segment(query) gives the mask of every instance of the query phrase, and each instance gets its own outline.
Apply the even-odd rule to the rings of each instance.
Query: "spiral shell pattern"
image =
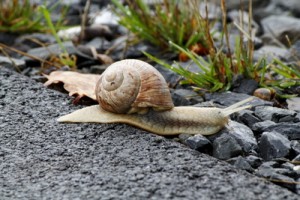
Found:
[[[100,105],[104,110],[115,113],[144,113],[150,108],[157,110],[168,110],[174,107],[166,81],[163,77],[154,67],[147,63],[139,60],[128,59],[126,60],[118,61],[109,66],[101,76],[96,86],[95,94]]]

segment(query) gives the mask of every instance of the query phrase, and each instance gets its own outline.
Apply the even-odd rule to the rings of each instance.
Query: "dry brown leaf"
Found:
[[[90,74],[84,74],[76,72],[60,71],[55,71],[47,75],[43,75],[49,80],[43,84],[46,86],[48,86],[54,83],[64,82],[64,88],[68,91],[70,96],[74,95],[78,95],[74,101],[78,101],[82,97],[86,96],[94,100],[96,100],[95,91],[96,84],[100,77],[100,75]]]

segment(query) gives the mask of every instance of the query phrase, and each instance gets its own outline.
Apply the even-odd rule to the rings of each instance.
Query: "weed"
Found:
[[[0,31],[3,32],[22,33],[27,32],[25,33],[34,32],[45,32],[49,31],[48,27],[44,24],[43,15],[39,12],[37,12],[37,5],[32,4],[29,0],[2,0],[0,4]],[[62,27],[62,20],[59,20],[55,27]],[[50,8],[48,9],[52,10],[59,4],[55,4]],[[62,14],[61,18],[64,16]]]
[[[63,66],[66,65],[70,67],[72,69],[76,69],[76,64],[77,58],[73,55],[69,55],[61,40],[58,35],[57,36],[56,30],[52,22],[49,10],[44,6],[39,6],[39,10],[43,15],[49,28],[56,40],[63,52],[62,54],[57,57],[52,57],[52,62],[58,63],[58,64]]]
[[[223,14],[223,36],[225,36],[225,41],[227,41],[227,53],[224,53],[222,45],[218,50],[214,45],[214,42],[210,33],[210,27],[206,18],[204,21],[197,8],[197,0],[192,0],[191,2],[193,6],[191,12],[199,14],[194,16],[194,20],[198,21],[198,24],[202,24],[201,28],[204,30],[203,38],[206,42],[206,47],[208,50],[208,54],[205,59],[194,52],[179,44],[169,41],[170,45],[175,48],[178,52],[182,52],[198,66],[200,72],[196,73],[189,71],[188,67],[184,69],[177,61],[172,65],[169,64],[144,52],[146,56],[167,68],[179,74],[185,78],[181,83],[195,85],[195,89],[213,92],[218,91],[222,91],[231,89],[233,81],[236,76],[242,76],[248,79],[253,79],[259,83],[263,87],[271,87],[281,90],[291,86],[300,85],[300,72],[299,68],[288,66],[276,58],[272,63],[267,63],[263,57],[256,62],[253,62],[253,51],[254,53],[253,36],[251,27],[252,21],[252,1],[249,1],[249,20],[248,18],[249,25],[248,30],[243,30],[244,24],[234,24],[240,31],[240,35],[236,39],[234,51],[231,50],[229,46],[229,37],[227,29],[226,16],[226,8],[225,1],[221,0],[221,6]],[[242,41],[247,38],[247,43]],[[241,16],[240,22],[244,21]],[[277,73],[277,77],[273,75]]]
[[[144,0],[137,0],[135,1],[125,0],[127,6],[123,5],[117,0],[111,0],[117,9],[114,9],[120,18],[119,23],[126,27],[140,38],[150,42],[164,50],[170,50],[169,40],[170,41],[188,49],[199,42],[204,49],[206,45],[204,38],[205,32],[203,32],[201,28],[204,24],[204,20],[195,20],[197,13],[191,12],[193,6],[189,0],[184,0],[180,1],[176,0],[162,0],[161,3],[156,3],[154,6],[154,11]]]

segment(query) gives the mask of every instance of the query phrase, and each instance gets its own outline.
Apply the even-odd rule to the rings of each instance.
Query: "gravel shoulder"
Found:
[[[236,169],[226,163],[195,151],[180,144],[135,128],[126,125],[72,124],[60,124],[56,122],[56,117],[80,108],[71,104],[72,98],[64,94],[45,88],[42,84],[4,68],[0,66],[0,199],[158,199],[298,199],[298,196],[283,188],[247,173]]]

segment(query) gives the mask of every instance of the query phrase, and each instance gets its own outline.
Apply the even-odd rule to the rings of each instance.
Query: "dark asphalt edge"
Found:
[[[4,68],[0,66],[0,195],[1,199],[110,199],[114,198],[121,199],[258,199],[297,199],[298,196],[283,188],[243,171],[238,170],[226,163],[188,148],[180,144],[159,136],[125,125],[71,124],[60,124],[56,122],[56,117],[80,108],[71,104],[71,98],[64,94],[45,88],[42,84]]]

